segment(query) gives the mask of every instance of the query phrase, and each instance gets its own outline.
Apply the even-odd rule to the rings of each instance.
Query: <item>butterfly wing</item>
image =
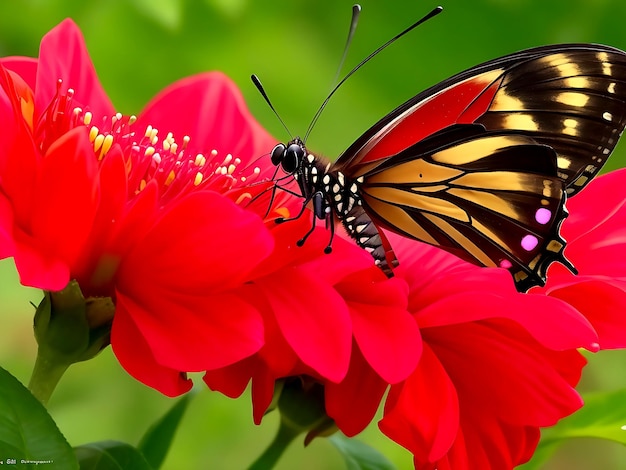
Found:
[[[607,46],[587,44],[570,44],[534,48],[487,62],[460,73],[426,90],[400,106],[373,126],[340,156],[334,168],[351,177],[357,177],[369,171],[383,160],[404,150],[416,142],[451,125],[478,123],[490,131],[503,131],[531,137],[538,143],[549,145],[557,152],[558,175],[565,183],[568,194],[574,195],[598,172],[615,146],[626,124],[626,53]]]
[[[626,53],[608,46],[585,44],[571,44],[534,48],[486,62],[454,76],[417,95],[380,120],[341,155],[331,169],[361,182],[364,209],[375,225],[443,248],[479,265],[510,268],[520,291],[544,283],[546,270],[551,262],[558,261],[573,269],[563,255],[564,243],[558,231],[566,215],[565,198],[576,194],[600,169],[615,146],[626,125]]]
[[[476,264],[510,268],[520,291],[544,283],[546,268],[553,260],[568,264],[563,255],[564,242],[559,235],[559,226],[567,215],[564,205],[566,197],[562,180],[557,176],[556,153],[551,147],[540,145],[527,136],[485,130],[481,125],[456,125],[434,134],[388,159],[371,171],[364,174],[360,190],[364,209],[375,224],[405,236],[438,246]]]

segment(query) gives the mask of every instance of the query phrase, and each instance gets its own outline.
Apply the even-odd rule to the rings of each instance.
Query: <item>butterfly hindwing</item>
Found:
[[[542,281],[549,263],[556,260],[567,263],[562,254],[564,243],[557,230],[566,216],[564,184],[557,175],[556,154],[552,148],[538,144],[526,136],[487,132],[479,126],[452,126],[392,157],[365,175],[361,190],[365,210],[376,224],[400,234],[438,246],[476,264],[510,268],[520,288],[525,289]]]

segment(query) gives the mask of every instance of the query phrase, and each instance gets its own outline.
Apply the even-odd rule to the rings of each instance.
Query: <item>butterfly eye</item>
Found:
[[[283,161],[284,157],[284,153],[286,149],[285,145],[281,143],[280,143],[276,145],[272,151],[271,156],[271,161],[273,165],[277,166]]]
[[[287,173],[294,173],[299,166],[301,161],[304,156],[304,150],[300,145],[296,144],[291,144],[285,151],[281,164],[283,169]]]

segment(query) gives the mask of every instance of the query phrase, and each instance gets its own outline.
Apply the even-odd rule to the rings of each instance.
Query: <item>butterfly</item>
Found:
[[[300,213],[290,219],[276,219],[279,223],[299,217],[310,202],[314,215],[312,229],[297,243],[301,245],[313,230],[315,219],[326,220],[331,234],[326,253],[331,251],[335,220],[339,221],[359,246],[368,251],[385,274],[391,277],[398,262],[383,229],[434,245],[477,265],[509,268],[519,291],[545,284],[547,266],[556,261],[576,272],[564,255],[565,242],[559,230],[567,215],[566,198],[576,196],[603,166],[626,126],[626,52],[607,46],[591,44],[561,44],[528,49],[477,65],[425,90],[386,115],[345,150],[334,163],[310,152],[300,138],[276,145],[271,154],[271,162],[296,180],[303,206]]]

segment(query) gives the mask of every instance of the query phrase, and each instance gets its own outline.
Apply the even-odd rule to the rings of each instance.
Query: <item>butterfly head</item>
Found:
[[[280,143],[275,146],[271,154],[271,161],[275,166],[279,166],[288,174],[294,174],[300,169],[303,161],[307,153],[304,144],[301,139],[295,138],[287,143],[287,145]]]

